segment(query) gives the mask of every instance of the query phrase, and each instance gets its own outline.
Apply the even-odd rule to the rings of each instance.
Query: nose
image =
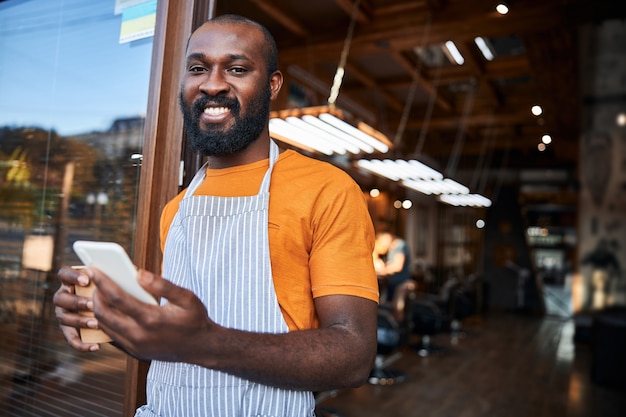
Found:
[[[210,96],[215,96],[221,93],[228,91],[229,85],[225,78],[225,75],[222,71],[216,70],[206,72],[206,77],[205,77],[199,87],[201,91]]]

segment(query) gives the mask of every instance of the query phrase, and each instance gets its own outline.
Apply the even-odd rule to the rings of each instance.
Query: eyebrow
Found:
[[[192,60],[203,60],[206,58],[206,54],[205,54],[201,52],[194,52],[196,53],[192,53],[187,56],[187,61]],[[228,54],[228,57],[232,60],[243,60],[250,61],[250,60],[247,55],[241,54]]]
[[[196,59],[201,60],[205,58],[205,54],[203,53],[192,53],[187,56],[187,60],[191,60]]]
[[[231,59],[232,60],[243,60],[250,61],[250,60],[247,55],[241,54],[229,54],[229,56]]]

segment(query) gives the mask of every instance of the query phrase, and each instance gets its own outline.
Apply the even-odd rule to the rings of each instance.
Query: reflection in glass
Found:
[[[118,241],[131,253],[136,205],[142,145],[152,43],[150,38],[123,44],[119,43],[121,16],[114,14],[116,0],[97,1],[79,0],[32,0],[27,2],[0,2],[0,183],[0,359],[0,414],[27,416],[121,416],[124,393],[125,355],[108,345],[96,354],[82,354],[71,349],[63,339],[52,310],[51,299],[59,284],[55,273],[61,265],[78,263],[70,244],[79,239]]]

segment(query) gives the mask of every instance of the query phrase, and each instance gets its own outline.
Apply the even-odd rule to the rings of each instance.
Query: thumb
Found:
[[[174,284],[170,281],[160,276],[143,269],[138,269],[138,280],[141,286],[158,299],[165,298],[171,303],[176,304],[183,305],[189,302],[189,298],[194,296],[191,292]]]

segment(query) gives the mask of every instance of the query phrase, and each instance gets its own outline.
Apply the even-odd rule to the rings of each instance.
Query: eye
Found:
[[[201,72],[205,71],[206,69],[204,67],[197,65],[193,65],[188,68],[188,72],[194,73]]]
[[[242,67],[232,67],[227,71],[236,75],[244,74],[245,73],[249,71],[246,68]]]

